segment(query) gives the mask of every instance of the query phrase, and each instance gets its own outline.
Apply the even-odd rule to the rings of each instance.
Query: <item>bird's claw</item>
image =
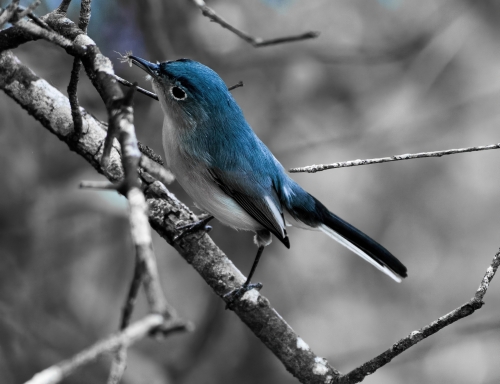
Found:
[[[210,215],[198,221],[177,227],[176,229],[183,231],[176,235],[173,240],[176,241],[181,239],[187,235],[197,232],[202,229],[206,234],[211,231],[212,227],[206,224],[215,217]]]
[[[259,283],[244,284],[240,287],[232,290],[225,294],[224,295],[223,297],[226,301],[226,305],[225,309],[232,309],[232,307],[235,302],[236,301],[240,300],[243,295],[247,292],[253,289],[255,289],[258,291],[262,290],[263,284],[259,282]]]

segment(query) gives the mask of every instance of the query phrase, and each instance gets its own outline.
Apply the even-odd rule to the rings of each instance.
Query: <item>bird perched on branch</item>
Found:
[[[223,223],[237,229],[253,231],[258,249],[256,257],[246,281],[242,286],[226,295],[230,302],[251,288],[261,289],[261,284],[251,284],[251,279],[265,246],[270,245],[273,235],[289,249],[290,244],[286,229],[287,225],[308,229],[320,230],[398,282],[408,275],[406,267],[380,244],[331,212],[319,201],[303,189],[289,177],[283,167],[270,151],[255,134],[245,119],[242,112],[218,74],[203,64],[187,59],[154,63],[129,54],[128,59],[151,76],[152,85],[159,99],[164,114],[163,141],[167,166],[190,197],[201,207]]]

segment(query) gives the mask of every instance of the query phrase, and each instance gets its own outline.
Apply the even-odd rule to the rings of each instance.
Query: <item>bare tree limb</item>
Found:
[[[164,163],[163,160],[160,155],[156,154],[151,148],[146,145],[145,145],[138,141],[138,147],[142,154],[143,154],[151,160],[158,165],[162,165],[163,167]]]
[[[122,316],[120,326],[120,330],[125,329],[129,325],[134,306],[136,301],[139,290],[143,280],[145,270],[145,266],[143,262],[138,258],[136,258],[136,262],[134,270],[134,275],[130,285],[129,290],[125,304],[123,308]]]
[[[472,314],[477,310],[481,308],[484,303],[483,298],[500,264],[500,251],[494,257],[491,264],[488,268],[473,298],[466,303],[422,328],[412,332],[406,337],[398,341],[388,350],[359,367],[344,375],[340,378],[339,383],[351,384],[360,382],[368,375],[390,362],[391,360],[422,340],[434,334],[443,328],[459,320]]]
[[[91,0],[81,0],[81,6],[79,18],[79,22],[78,27],[85,33],[87,33],[87,29],[90,21],[91,13]]]
[[[19,4],[19,0],[15,0],[0,13],[0,29],[6,22],[10,22],[13,26],[25,17],[28,17],[40,27],[44,29],[50,30],[50,27],[32,13],[41,4],[41,0],[36,0],[27,7],[21,6]]]
[[[113,137],[118,133],[123,154],[124,180],[121,185],[130,202],[130,218],[132,238],[136,246],[137,257],[145,267],[144,282],[146,294],[152,311],[161,314],[164,318],[179,321],[175,312],[167,303],[160,286],[156,263],[152,249],[152,243],[147,214],[147,206],[144,196],[139,188],[138,175],[138,166],[141,155],[137,143],[133,126],[132,96],[134,88],[123,98],[120,88],[116,86],[116,82],[109,81],[112,73],[107,59],[103,57],[94,45],[93,41],[87,38],[83,40],[86,52],[91,54],[85,56],[87,72],[106,103],[110,119],[103,152],[104,159],[103,164],[107,168],[113,146]],[[64,48],[69,52],[81,53],[73,47],[71,42],[64,41],[62,36],[51,31],[49,36],[30,24],[25,26],[21,25],[24,29],[56,43]],[[111,377],[111,381],[119,381],[125,367],[126,350],[125,346],[120,349],[114,364]],[[73,141],[79,141],[83,131],[73,135]],[[169,332],[167,328],[159,327],[158,332],[162,333]],[[82,35],[77,33],[76,40]],[[87,47],[92,48],[86,51]]]
[[[137,87],[137,91],[158,101],[159,100],[157,95],[154,93],[143,88],[139,87]],[[115,76],[116,80],[122,84],[123,85],[130,87],[134,84],[116,75]]]
[[[16,27],[23,29],[33,36],[44,39],[57,45],[67,50],[72,49],[78,49],[79,47],[73,45],[73,43],[68,39],[53,31],[47,30],[32,22],[24,20],[20,20],[20,21],[16,23]],[[80,52],[80,54],[84,54],[84,52]]]
[[[474,298],[467,303],[397,343],[388,351],[353,371],[343,376],[325,360],[315,355],[307,345],[276,312],[259,292],[252,290],[246,293],[234,307],[234,311],[282,362],[288,370],[302,382],[307,383],[359,382],[368,374],[386,364],[393,358],[419,341],[459,319],[469,315],[481,307],[484,295],[499,264],[497,254]],[[27,110],[48,129],[67,143],[69,147],[83,156],[100,172],[104,173],[111,181],[123,180],[123,168],[120,163],[120,152],[112,144],[108,167],[102,167],[99,161],[105,134],[102,124],[96,121],[82,109],[83,131],[82,137],[76,142],[69,139],[74,131],[71,121],[71,110],[68,100],[60,93],[21,64],[10,52],[0,54],[0,88]],[[147,182],[146,194],[150,209],[149,221],[159,234],[175,247],[184,258],[196,269],[219,296],[242,283],[244,278],[241,274],[205,233],[197,237],[191,235],[174,242],[179,222],[193,221],[197,218],[158,181]],[[121,132],[125,132],[130,138],[133,133],[133,124],[126,115],[131,112],[115,104],[122,99],[111,81],[113,77],[106,60],[96,48],[87,45],[83,61],[89,75],[109,109],[125,115],[115,122],[123,125]],[[121,136],[123,153],[127,151],[137,152],[133,146],[127,147],[127,138]],[[129,194],[131,205],[140,207],[143,201],[131,202],[137,197]],[[57,26],[57,21],[51,20],[48,25]],[[68,51],[79,53],[69,46]],[[141,155],[133,155],[135,162]],[[66,30],[68,35],[74,32]]]
[[[148,220],[148,209],[144,195],[141,190],[138,175],[139,163],[142,155],[139,150],[133,122],[133,95],[137,87],[133,86],[122,99],[117,102],[113,109],[115,113],[110,116],[110,122],[105,143],[110,143],[108,157],[112,146],[113,136],[119,133],[119,140],[122,151],[122,162],[124,170],[124,179],[121,186],[129,201],[130,211],[129,218],[131,229],[132,238],[136,251],[136,272],[130,290],[122,320],[121,328],[125,327],[129,322],[140,282],[144,283],[147,298],[152,312],[160,314],[168,320],[178,318],[175,310],[167,303],[160,284],[155,257],[152,245],[151,229]],[[127,346],[122,344],[114,357],[108,383],[113,384],[119,383],[126,368]],[[106,152],[106,146],[103,152],[103,157]]]
[[[261,47],[286,43],[304,40],[318,37],[320,33],[316,31],[310,31],[297,35],[283,37],[266,40],[258,37],[255,37],[233,26],[221,17],[212,9],[206,5],[204,0],[193,0],[196,6],[201,10],[203,15],[235,34],[242,39],[255,47]]]
[[[118,384],[121,380],[124,374],[127,364],[127,355],[128,349],[126,345],[122,345],[115,354],[110,372],[108,379],[107,384]]]
[[[17,11],[19,4],[20,0],[13,0],[0,14],[0,28],[6,23],[10,20]]]
[[[136,88],[138,92],[158,101],[158,96],[154,93],[143,88],[139,87]],[[116,80],[123,85],[130,87],[134,84],[116,75],[115,76]],[[238,83],[232,86],[228,87],[229,92],[230,91],[240,87],[244,87],[244,83],[240,80]]]
[[[120,326],[120,330],[124,329],[129,325],[133,310],[141,284],[142,284],[145,273],[145,266],[143,261],[136,257],[136,261],[134,270],[134,274],[123,310]],[[108,384],[115,384],[119,383],[125,371],[127,364],[127,345],[122,345],[115,354],[113,359],[109,377],[108,378]]]
[[[447,155],[458,154],[470,152],[490,150],[500,148],[500,142],[499,144],[495,144],[483,146],[470,147],[457,149],[451,149],[442,151],[424,152],[409,154],[405,154],[388,157],[360,160],[361,159],[343,162],[339,162],[330,164],[314,165],[289,169],[291,173],[305,172],[312,173],[329,169],[349,167],[397,161],[431,157],[441,157]]]
[[[19,61],[11,52],[5,52],[0,55],[0,87],[45,127],[65,142],[73,150],[88,160],[91,165],[110,180],[116,182],[123,179],[123,168],[117,146],[113,146],[108,167],[103,169],[99,161],[106,132],[105,126],[83,110],[82,115],[84,126],[83,134],[77,142],[71,140],[72,129],[71,109],[67,98],[45,81],[39,78]],[[149,222],[157,232],[176,248],[179,252],[195,269],[221,298],[228,291],[242,284],[245,278],[227,257],[213,242],[207,234],[185,236],[178,243],[172,240],[179,233],[177,228],[178,224],[197,221],[197,217],[158,181],[153,181],[145,190],[149,211]],[[238,303],[234,305],[234,311],[240,318],[269,349],[273,352],[289,371],[303,383],[322,384],[328,379],[336,377],[339,373],[325,361],[317,356],[313,352],[274,309],[266,298],[253,289],[246,293]]]
[[[134,274],[123,310],[120,326],[120,330],[125,329],[129,324],[138,293],[143,280],[145,269],[143,261],[136,257],[136,262],[134,270]],[[122,345],[115,354],[112,364],[111,370],[108,379],[108,384],[115,384],[119,383],[125,371],[127,363],[127,345]]]
[[[82,366],[96,359],[103,354],[111,352],[124,345],[128,346],[145,337],[159,327],[166,330],[167,329],[171,332],[185,329],[185,324],[181,323],[174,319],[166,320],[159,314],[150,314],[126,328],[122,331],[112,335],[96,343],[92,346],[82,351],[71,358],[63,361],[44,370],[38,373],[30,380],[24,384],[54,384],[58,383]]]
[[[82,181],[79,186],[80,188],[85,189],[89,189],[110,190],[114,190],[114,191],[118,190],[118,185],[111,183],[108,181]]]
[[[55,11],[56,12],[62,15],[66,15],[68,9],[71,2],[71,0],[63,0],[59,6]]]
[[[233,86],[228,87],[228,90],[231,91],[237,88],[241,87],[245,86],[244,85],[243,81],[239,81],[238,83],[233,85]]]
[[[32,15],[32,12],[41,4],[41,0],[36,0],[27,7],[18,7],[18,11],[16,15],[15,14],[14,22],[23,18],[27,16]]]
[[[80,113],[79,103],[77,95],[77,90],[80,72],[82,63],[80,58],[75,57],[73,63],[70,80],[67,90],[72,112],[75,133],[76,137],[80,136],[82,132],[82,119]],[[82,0],[81,4],[79,22],[79,27],[85,34],[90,20],[91,8],[91,0]]]
[[[163,167],[146,156],[142,156],[140,162],[140,166],[148,173],[156,179],[160,181],[165,185],[171,184],[175,179],[174,175]]]

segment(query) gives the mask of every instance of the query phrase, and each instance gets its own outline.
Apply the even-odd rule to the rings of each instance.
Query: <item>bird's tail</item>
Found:
[[[320,230],[347,248],[361,257],[396,281],[401,282],[403,278],[407,277],[407,269],[400,261],[381,245],[359,230],[328,210],[323,204],[295,183],[288,189],[291,193],[284,197],[286,209],[294,219],[309,226]]]

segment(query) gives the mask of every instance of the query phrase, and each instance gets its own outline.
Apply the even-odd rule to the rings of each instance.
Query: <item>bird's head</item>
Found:
[[[201,63],[187,59],[181,59],[174,61],[167,61],[160,63],[153,63],[135,56],[129,56],[129,60],[151,76],[153,87],[159,98],[165,114],[174,117],[177,121],[180,117],[190,124],[199,124],[215,116],[223,117],[234,112],[239,109],[223,81],[216,72]]]

